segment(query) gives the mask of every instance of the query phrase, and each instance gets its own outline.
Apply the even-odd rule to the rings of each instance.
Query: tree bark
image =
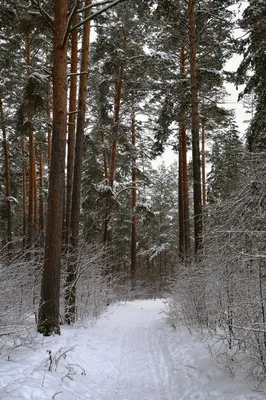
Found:
[[[39,151],[39,185],[40,189],[39,198],[39,233],[42,235],[44,228],[44,210],[43,191],[44,187],[43,172],[43,153],[42,144],[40,144]]]
[[[31,246],[33,244],[34,230],[34,221],[36,208],[35,207],[35,154],[34,139],[34,135],[32,121],[32,96],[30,92],[28,95],[27,113],[29,145],[29,182],[28,205],[28,236],[27,238],[28,246]],[[29,69],[31,66],[31,58],[30,39],[27,35],[25,44],[26,46],[26,64]]]
[[[76,312],[76,287],[77,253],[79,241],[79,230],[81,199],[82,164],[83,158],[83,148],[85,125],[86,108],[89,65],[90,35],[90,21],[89,21],[83,25],[82,50],[80,69],[81,75],[80,74],[79,94],[78,107],[79,111],[77,121],[74,169],[71,215],[70,228],[71,232],[70,237],[71,250],[73,254],[74,259],[70,260],[68,266],[66,286],[67,284],[66,295],[66,314],[65,316],[68,323],[75,322]],[[85,11],[85,18],[89,17],[91,13],[91,9],[90,8]],[[92,0],[85,0],[85,7],[91,4]]]
[[[132,206],[131,229],[131,284],[133,288],[135,286],[136,272],[136,264],[137,240],[136,242],[137,234],[137,223],[136,210],[137,198],[136,175],[136,143],[135,120],[135,115],[133,112],[131,124],[132,148],[133,152],[132,161],[132,187],[131,191],[132,199]]]
[[[122,93],[124,73],[125,64],[123,59],[120,64],[115,92],[114,118],[113,137],[111,156],[110,168],[109,175],[109,185],[111,189],[107,197],[106,212],[104,226],[104,243],[107,243],[111,241],[111,232],[110,228],[111,212],[111,200],[113,185],[114,185],[116,166],[117,144],[117,137],[119,129],[120,110],[121,104]],[[125,54],[127,45],[127,33],[125,30],[124,33],[122,48],[124,54]]]
[[[60,334],[59,315],[60,281],[61,259],[62,233],[65,174],[66,135],[67,115],[67,41],[63,41],[67,26],[68,8],[68,0],[57,0],[54,4],[54,24],[53,47],[53,123],[52,142],[51,163],[49,181],[49,190],[45,247],[44,262],[38,323],[38,331],[46,335],[50,335],[53,333]]]
[[[12,219],[11,200],[10,195],[11,197],[11,188],[10,169],[9,154],[8,150],[7,137],[5,120],[4,115],[2,99],[0,97],[0,121],[2,130],[3,138],[4,163],[5,167],[5,171],[6,191],[6,195],[7,217],[7,237],[8,249],[11,250],[12,234]]]
[[[183,119],[181,120],[180,129],[181,152],[182,170],[182,178],[183,200],[183,223],[184,225],[183,229],[184,233],[184,258],[189,260],[190,254],[190,236],[189,213],[189,205],[188,186],[188,182],[187,159],[187,140],[186,129],[185,112],[185,108],[183,111]],[[184,47],[182,45],[180,55],[180,72],[181,76],[185,79],[186,72],[185,67],[185,52]]]
[[[205,121],[203,117],[201,122],[202,134],[202,150],[201,154],[202,170],[202,204],[205,205],[206,205],[206,182],[205,163]]]
[[[76,116],[77,100],[77,80],[78,52],[78,34],[77,30],[73,30],[71,34],[71,68],[70,91],[69,105],[68,136],[68,141],[67,146],[68,150],[67,157],[67,170],[66,211],[65,222],[66,238],[66,242],[69,242],[70,231],[71,211],[72,192],[73,182],[74,165],[75,145]],[[72,26],[76,25],[78,21],[78,16],[76,13],[73,17]]]
[[[185,259],[190,259],[190,236],[189,213],[189,205],[188,186],[188,182],[187,159],[187,144],[186,125],[184,120],[181,124],[181,148],[182,170],[182,175],[183,197],[183,208],[184,230],[184,253]]]
[[[104,181],[107,186],[108,184],[108,169],[107,154],[105,148],[105,136],[103,132],[101,134],[101,138],[103,149],[103,158],[104,174]]]
[[[178,153],[179,159],[178,180],[178,206],[179,228],[179,258],[181,262],[184,260],[185,245],[184,224],[184,208],[183,187],[183,180],[182,149],[182,127],[183,129],[182,123],[180,123],[179,132],[179,155]]]
[[[47,144],[47,152],[48,168],[50,168],[51,160],[51,142],[52,136],[50,126],[48,127]],[[51,117],[51,105],[50,94],[48,94],[46,98],[46,113],[49,126],[50,125]]]
[[[23,225],[23,250],[24,250],[26,246],[27,228],[27,213],[26,208],[27,210],[26,203],[26,172],[25,153],[25,147],[24,138],[22,137],[21,141],[22,161],[22,205]]]
[[[190,59],[191,96],[191,120],[192,142],[192,151],[193,173],[193,188],[194,210],[194,227],[195,249],[195,256],[202,249],[202,216],[201,193],[201,166],[200,159],[199,136],[199,124],[198,101],[198,88],[197,65],[197,47],[196,24],[195,0],[188,0],[189,28],[189,37]]]
[[[34,189],[34,230],[35,236],[38,231],[38,191],[37,175],[36,166],[36,161],[35,146],[33,146],[34,154],[33,152],[34,158],[33,171]]]

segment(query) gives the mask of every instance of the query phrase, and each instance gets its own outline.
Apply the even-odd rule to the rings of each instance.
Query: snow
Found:
[[[217,364],[208,351],[206,342],[190,335],[185,328],[180,327],[175,330],[168,325],[162,314],[164,304],[162,300],[141,300],[133,302],[112,305],[95,324],[68,326],[63,326],[61,336],[44,338],[40,335],[35,335],[29,347],[18,347],[10,353],[5,353],[5,349],[1,348],[0,373],[0,400],[46,400],[50,399],[63,400],[222,400],[247,400],[264,398],[254,391],[254,386],[239,375],[234,379],[218,368]]]

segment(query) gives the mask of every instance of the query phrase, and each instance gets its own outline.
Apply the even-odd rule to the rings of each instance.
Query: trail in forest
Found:
[[[0,362],[0,400],[167,400],[249,400],[266,398],[254,391],[252,384],[246,381],[245,376],[238,374],[234,380],[222,370],[208,352],[206,342],[199,338],[191,335],[183,326],[175,330],[167,323],[162,312],[165,307],[163,300],[140,300],[110,306],[94,325],[75,325],[71,327],[62,327],[62,335],[47,338],[37,335],[28,347],[18,346],[8,355],[4,356],[2,351]],[[53,361],[49,372],[49,354],[52,356]]]

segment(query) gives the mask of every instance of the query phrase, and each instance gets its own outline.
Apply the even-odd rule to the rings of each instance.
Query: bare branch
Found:
[[[71,31],[80,27],[87,22],[93,19],[97,16],[102,14],[104,12],[121,2],[126,1],[124,0],[116,0],[114,1],[106,6],[106,7],[101,8],[100,10],[94,13],[90,16],[81,21],[70,29],[70,31]]]
[[[95,3],[89,5],[83,8],[77,10],[77,13],[79,13],[91,8],[94,7],[107,4],[108,3],[110,3],[114,1],[112,0],[105,0],[103,1],[102,1]]]
[[[70,13],[67,23],[65,32],[63,38],[62,42],[62,46],[64,45],[66,41],[70,30],[70,26],[72,18],[77,8],[77,0],[75,0],[74,6],[73,7]]]
[[[32,4],[39,10],[42,16],[49,26],[53,29],[54,29],[54,21],[52,16],[44,9],[43,8],[40,3],[40,0],[32,0]]]

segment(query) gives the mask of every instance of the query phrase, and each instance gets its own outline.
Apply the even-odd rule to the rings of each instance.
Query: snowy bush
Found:
[[[76,297],[77,319],[83,321],[89,317],[97,318],[107,305],[116,300],[115,289],[115,277],[111,277],[111,276],[106,269],[106,255],[103,246],[90,245],[83,243],[80,247],[79,253],[77,258],[76,271]],[[71,262],[68,257],[64,257],[62,287],[62,293],[64,293],[67,288],[64,286],[67,262]],[[62,318],[64,314],[64,298],[62,295],[61,308]]]
[[[0,300],[1,304],[0,319],[0,335],[4,336],[23,327],[31,325],[34,321],[34,313],[36,316],[39,300],[41,269],[43,261],[42,252],[35,252],[31,250],[23,252],[20,250],[16,251],[16,243],[12,243],[12,253],[7,257],[4,250],[1,254],[5,254],[0,261]]]
[[[265,212],[266,198],[266,167],[254,163],[247,180],[231,198],[209,208],[204,235],[204,249],[198,262],[181,266],[172,287],[172,298],[169,311],[171,319],[181,315],[182,320],[190,330],[201,328],[220,339],[220,351],[216,353],[222,358],[228,370],[232,371],[237,367],[243,367],[251,377],[255,376],[260,380],[264,380],[266,376],[266,277],[265,271],[266,249],[266,216]]]
[[[11,252],[2,251],[3,256],[0,261],[0,300],[1,304],[0,317],[0,350],[2,347],[2,356],[8,354],[11,350],[20,346],[31,346],[35,332],[35,325],[37,320],[40,297],[40,292],[43,262],[43,254],[37,247],[23,252],[13,243]],[[80,249],[78,257],[76,280],[76,297],[77,319],[83,321],[89,318],[96,319],[105,308],[117,298],[114,289],[114,280],[104,271],[105,263],[105,256],[102,247],[96,247],[83,244]],[[68,257],[66,253],[62,255],[61,295],[60,306],[61,323],[64,323],[64,318],[65,306],[64,299],[66,287],[65,286],[65,276]]]

